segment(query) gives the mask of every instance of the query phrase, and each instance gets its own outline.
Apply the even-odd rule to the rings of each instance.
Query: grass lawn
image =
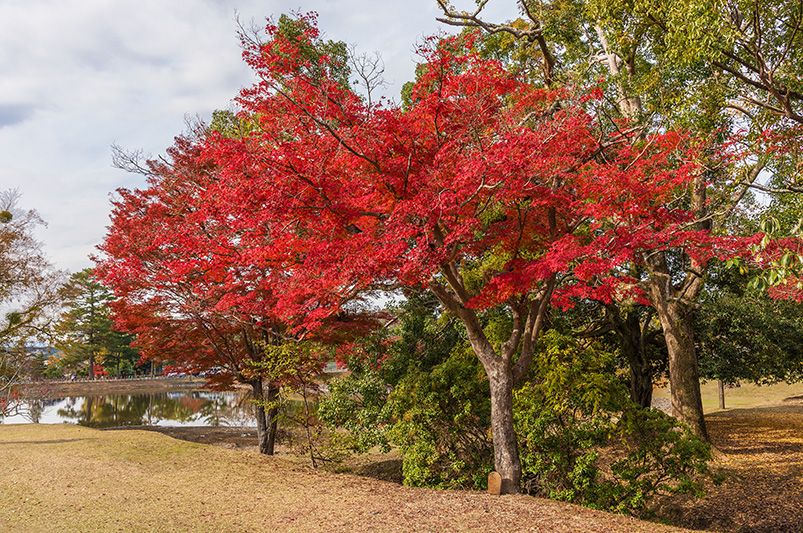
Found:
[[[595,532],[632,531],[656,532],[674,530],[668,527],[552,501],[524,496],[493,497],[479,492],[415,489],[355,476],[315,471],[281,458],[265,458],[257,454],[182,441],[149,431],[104,431],[69,425],[19,425],[0,427],[0,531],[466,531],[572,531]]]
[[[803,383],[788,384],[782,383],[766,386],[762,386],[746,383],[734,388],[725,387],[725,401],[726,409],[749,408],[781,404],[784,399],[796,396],[803,396]],[[719,405],[716,381],[710,381],[701,384],[702,397],[704,412],[708,413],[720,410]],[[654,397],[658,399],[669,398],[669,389],[664,387],[654,389]]]

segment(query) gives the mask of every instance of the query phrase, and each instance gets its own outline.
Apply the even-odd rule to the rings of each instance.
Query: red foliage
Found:
[[[107,377],[109,374],[103,366],[99,364],[94,364],[90,370],[90,375],[95,378],[103,377]]]
[[[313,328],[338,305],[361,290],[390,285],[428,285],[444,277],[446,265],[455,265],[459,276],[474,277],[460,297],[468,307],[487,308],[531,292],[555,275],[565,278],[567,288],[555,296],[564,305],[570,295],[609,300],[635,287],[634,280],[617,272],[619,265],[640,261],[644,252],[682,247],[699,263],[740,253],[750,244],[740,239],[717,237],[692,225],[693,216],[677,198],[700,170],[695,146],[678,133],[656,135],[631,144],[621,142],[606,146],[590,115],[566,99],[568,95],[534,87],[507,72],[500,63],[468,52],[459,37],[430,42],[422,51],[426,64],[412,91],[413,106],[407,111],[395,106],[367,106],[356,94],[320,73],[324,68],[312,69],[296,51],[303,47],[268,28],[274,38],[260,47],[254,45],[244,54],[261,81],[241,93],[242,115],[259,126],[243,140],[211,135],[202,151],[218,168],[228,190],[217,197],[231,218],[250,235],[259,228],[270,228],[270,241],[255,233],[253,252],[244,261],[282,261],[289,278],[275,310],[283,317],[296,319]]]
[[[557,279],[564,285],[553,297],[563,306],[578,296],[608,301],[625,296],[640,297],[636,284],[620,267],[641,261],[645,253],[681,247],[699,263],[744,253],[750,241],[716,236],[695,226],[689,207],[676,200],[700,171],[695,145],[676,133],[607,143],[592,117],[567,94],[535,87],[505,70],[502,63],[477,56],[458,38],[431,40],[420,50],[425,62],[414,87],[410,110],[394,105],[367,105],[358,95],[329,76],[333,58],[302,53],[319,37],[310,18],[300,38],[283,36],[270,24],[267,44],[248,44],[244,56],[259,80],[240,94],[241,117],[256,126],[242,139],[211,132],[196,139],[179,138],[168,152],[170,163],[154,163],[149,187],[138,191],[120,191],[98,272],[121,298],[117,305],[120,328],[137,334],[137,344],[147,354],[181,361],[187,368],[225,366],[234,376],[256,335],[332,336],[343,327],[343,312],[369,290],[401,286],[445,286],[466,309],[519,304]]]

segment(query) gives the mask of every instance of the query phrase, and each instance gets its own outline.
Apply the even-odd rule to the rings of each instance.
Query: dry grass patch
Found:
[[[671,528],[565,504],[523,496],[496,498],[482,493],[415,489],[370,479],[315,471],[280,458],[266,458],[255,454],[175,440],[150,431],[102,431],[74,426],[25,425],[0,427],[0,530],[49,531],[338,531],[577,531],[600,532],[625,531],[671,531]]]
[[[789,398],[803,395],[803,383],[796,383],[792,384],[782,383],[762,386],[749,383],[745,383],[735,387],[725,386],[725,401],[726,409],[740,409],[782,404]],[[701,384],[701,391],[704,411],[708,414],[719,410],[717,381],[709,381]],[[669,400],[669,389],[664,387],[654,389],[654,398]]]

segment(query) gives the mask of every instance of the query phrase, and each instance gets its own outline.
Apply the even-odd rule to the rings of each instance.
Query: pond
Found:
[[[28,400],[22,402],[18,413],[0,419],[0,423],[12,424],[29,423],[71,423],[98,428],[109,427],[150,425],[155,426],[187,426],[216,427],[220,426],[255,427],[255,420],[253,416],[253,405],[246,394],[237,392],[186,391],[80,396],[72,396],[60,398]]]

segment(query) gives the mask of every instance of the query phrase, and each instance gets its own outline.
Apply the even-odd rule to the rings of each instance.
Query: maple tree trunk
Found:
[[[725,392],[724,383],[722,380],[718,380],[717,385],[718,385],[718,389],[719,407],[721,410],[725,410]]]
[[[257,433],[259,454],[273,455],[274,451],[274,446],[270,439],[270,432],[268,426],[266,415],[266,411],[264,403],[265,399],[262,380],[256,380],[251,383],[254,398],[255,414],[257,425]]]
[[[267,395],[266,399],[270,404],[271,406],[265,413],[267,429],[267,433],[266,454],[270,455],[274,454],[276,440],[278,425],[278,405],[276,405],[276,401],[278,398],[279,388],[272,383],[268,383],[267,388]]]
[[[522,472],[516,435],[514,430],[512,397],[513,383],[512,373],[505,363],[499,363],[490,368],[486,368],[489,378],[491,402],[491,419],[494,454],[494,466],[496,471],[502,477],[502,494],[514,494],[519,492],[520,483]]]
[[[708,436],[702,406],[698,364],[694,341],[693,325],[691,319],[690,314],[677,303],[668,302],[661,306],[656,306],[659,318],[661,322],[668,352],[669,364],[669,372],[672,412],[675,417],[688,424],[699,437],[708,440]]]

